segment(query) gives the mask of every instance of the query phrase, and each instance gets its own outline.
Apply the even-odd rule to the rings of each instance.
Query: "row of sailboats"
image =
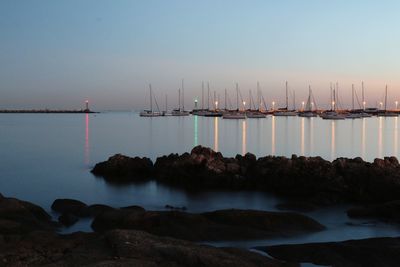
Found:
[[[274,101],[272,110],[268,110],[263,96],[259,87],[259,83],[257,81],[257,97],[255,102],[251,90],[249,90],[249,104],[247,109],[238,85],[236,82],[236,108],[232,110],[232,104],[225,88],[225,109],[218,108],[219,98],[214,90],[213,103],[213,108],[210,107],[210,86],[207,82],[207,109],[205,109],[204,102],[204,81],[202,84],[202,105],[201,109],[197,109],[197,99],[195,102],[195,109],[190,112],[185,110],[184,99],[184,81],[182,78],[182,85],[178,92],[178,108],[174,109],[170,114],[168,111],[168,100],[166,95],[165,111],[161,112],[151,86],[149,84],[150,102],[150,109],[141,112],[140,116],[145,117],[168,116],[187,116],[191,114],[200,116],[213,117],[221,117],[225,119],[265,118],[269,114],[276,116],[289,116],[314,117],[319,116],[324,119],[338,120],[371,117],[372,115],[385,116],[398,116],[398,112],[387,111],[387,99],[388,87],[385,88],[385,92],[384,109],[381,101],[381,109],[369,108],[365,108],[364,91],[364,83],[362,83],[362,100],[361,104],[353,84],[352,87],[352,102],[351,110],[339,110],[339,87],[337,83],[331,87],[331,106],[330,110],[321,111],[317,109],[316,103],[310,85],[306,106],[302,101],[302,109],[297,110],[295,103],[295,92],[290,93],[293,98],[293,109],[289,109],[289,93],[288,82],[285,83],[285,91],[286,95],[285,107],[274,110]],[[358,109],[354,108],[357,100]],[[156,109],[152,107],[154,101]],[[229,102],[231,109],[228,109],[228,102]],[[264,103],[264,110],[261,108]]]

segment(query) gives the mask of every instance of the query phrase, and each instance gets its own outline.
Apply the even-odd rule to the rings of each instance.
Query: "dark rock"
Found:
[[[88,216],[94,217],[103,213],[107,211],[110,211],[115,209],[107,205],[99,204],[94,204],[87,207],[85,212],[82,213],[86,214],[90,215]]]
[[[143,207],[135,205],[133,205],[131,206],[121,207],[120,209],[133,211],[138,212],[143,212],[144,214],[145,210]]]
[[[276,266],[288,266],[277,260],[273,260],[255,253],[244,250],[231,248],[219,248],[191,243],[191,242],[156,236],[139,231],[115,230],[104,234],[90,233],[77,233],[59,236],[53,233],[35,232],[25,237],[24,239],[3,245],[0,242],[0,261],[2,266],[130,266],[152,267],[159,266],[163,267],[206,266],[216,267],[229,266],[238,267],[247,266],[251,267],[260,266],[272,267]]]
[[[74,225],[77,221],[78,223],[79,218],[77,216],[67,213],[65,213],[60,216],[59,215],[58,221],[62,224],[68,227]]]
[[[165,204],[165,208],[171,210],[177,210],[186,211],[187,209],[185,206],[179,207],[172,206],[167,204],[166,206]]]
[[[122,154],[116,154],[108,159],[107,161],[96,164],[92,172],[94,174],[98,176],[103,176],[108,180],[112,182],[129,182],[141,180],[152,177],[153,171],[153,164],[151,160],[147,158],[143,158],[135,157],[133,158],[121,155]]]
[[[51,217],[40,207],[36,205],[29,202],[20,200],[13,198],[8,198],[1,196],[0,199],[0,235],[26,234],[26,233],[37,230],[44,230],[53,231],[55,227],[55,223],[51,221]]]
[[[88,206],[84,203],[80,201],[72,199],[56,199],[51,206],[51,209],[55,211],[60,213],[71,214],[76,216],[81,217],[89,216],[89,213],[87,209]]]
[[[346,202],[384,202],[398,200],[400,193],[400,165],[395,157],[387,157],[383,159],[377,159],[372,163],[365,162],[360,157],[352,159],[339,158],[331,162],[325,160],[320,157],[298,157],[294,155],[290,158],[270,156],[263,157],[256,159],[255,155],[248,153],[244,156],[238,155],[234,158],[226,158],[220,153],[206,147],[196,146],[191,152],[180,155],[174,154],[157,158],[153,168],[149,162],[144,169],[154,171],[154,178],[160,182],[182,187],[192,190],[207,190],[212,189],[235,190],[247,190],[268,191],[280,195],[293,198],[302,198],[305,202],[317,204],[323,206]],[[93,171],[103,176],[116,175],[132,175],[142,173],[134,168],[125,167],[137,164],[128,164],[132,159],[120,155],[112,157],[105,163],[100,163],[100,166],[107,166],[107,171]],[[136,158],[139,163],[145,159]]]
[[[342,266],[346,267],[365,266],[394,266],[399,266],[400,258],[400,238],[369,238],[371,239],[353,240],[341,242],[315,243],[306,244],[286,245],[260,247],[259,249],[266,252],[276,259],[282,260],[295,263],[312,263],[317,265],[330,266]]]
[[[169,236],[182,239],[195,241],[216,240],[235,240],[254,239],[274,237],[290,236],[302,233],[319,231],[325,229],[322,225],[310,218],[300,214],[285,212],[271,212],[248,210],[225,210],[196,214],[177,211],[149,211],[143,212],[124,210],[109,211],[95,217],[91,227],[96,231],[101,232],[113,229],[128,229],[143,230],[150,233],[162,236]]]
[[[356,207],[352,208],[347,211],[348,216],[354,218],[376,218],[393,222],[400,222],[400,201],[392,201],[386,203],[373,205],[369,205],[364,207]]]

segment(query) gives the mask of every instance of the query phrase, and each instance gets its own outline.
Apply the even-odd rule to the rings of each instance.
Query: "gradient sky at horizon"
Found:
[[[250,1],[207,0],[203,1],[163,0],[130,1],[94,0],[42,0],[38,1],[18,0],[1,0],[0,7],[0,108],[81,108],[85,99],[89,99],[95,110],[128,110],[145,108],[148,102],[148,83],[152,84],[160,105],[164,107],[164,98],[167,93],[171,109],[177,104],[177,91],[184,77],[186,107],[191,108],[194,97],[201,98],[201,81],[209,81],[212,90],[217,90],[222,99],[224,87],[228,89],[233,99],[235,82],[239,83],[243,95],[247,95],[249,89],[255,89],[256,81],[260,81],[267,102],[276,101],[282,105],[284,100],[284,84],[287,79],[291,88],[296,91],[297,105],[306,98],[309,83],[313,89],[317,104],[323,108],[329,105],[329,82],[339,82],[342,104],[350,104],[352,82],[359,91],[361,80],[365,82],[368,106],[373,106],[383,98],[385,83],[389,86],[389,106],[394,106],[394,101],[400,98],[400,78],[398,74],[400,67],[400,36],[397,31],[400,24],[400,1],[345,0],[329,1],[316,0]]]

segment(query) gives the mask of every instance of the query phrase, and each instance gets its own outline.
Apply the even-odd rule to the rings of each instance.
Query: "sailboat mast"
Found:
[[[152,103],[152,91],[151,84],[149,84],[150,96],[150,111],[153,112]]]
[[[386,84],[385,91],[385,103],[384,110],[386,113],[387,107],[387,96],[388,88]]]
[[[217,103],[216,92],[214,89],[214,110],[218,109],[217,108]]]
[[[250,89],[249,91],[249,107],[250,111],[252,107],[252,94]]]
[[[204,110],[204,80],[202,83],[202,110]]]
[[[239,110],[239,92],[238,83],[236,83],[236,88],[237,102],[237,110]]]
[[[286,92],[286,110],[288,110],[288,84],[287,80],[285,84]]]
[[[295,91],[293,91],[293,110],[296,110],[296,105],[295,102],[296,104],[295,99]]]
[[[335,104],[336,110],[338,108],[339,100],[339,93],[338,95],[339,89],[338,82],[336,82],[336,97]],[[336,103],[337,101],[337,105]]]
[[[209,101],[210,95],[210,89],[209,82],[207,82],[207,91],[208,89],[207,94],[207,110],[210,110],[210,104],[209,106],[210,99]]]
[[[179,111],[181,111],[181,107],[180,109],[181,106],[180,104],[181,96],[181,90],[179,87],[178,92],[178,107]]]
[[[225,87],[225,94],[224,101],[225,103],[224,102],[225,108],[226,111],[227,109],[227,90]]]
[[[354,84],[352,84],[352,110],[354,110]]]
[[[260,92],[259,83],[257,80],[257,99],[258,111],[260,111],[261,107],[261,101]]]
[[[185,110],[184,105],[184,79],[182,79],[182,106],[183,112]]]
[[[363,110],[365,110],[365,105],[364,90],[364,83],[362,80],[362,100]]]
[[[166,93],[165,98],[165,111],[167,114],[168,108],[168,96]]]

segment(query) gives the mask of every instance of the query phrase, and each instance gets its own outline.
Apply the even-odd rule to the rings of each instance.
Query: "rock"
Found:
[[[92,171],[92,173],[98,176],[102,176],[108,180],[108,181],[117,183],[122,182],[132,182],[141,180],[146,179],[151,177],[153,173],[153,165],[152,161],[148,158],[144,157],[144,158],[135,157],[133,158],[121,155],[122,154],[116,154],[108,159],[107,161],[96,164]]]
[[[68,227],[71,226],[76,223],[79,219],[77,216],[67,213],[65,213],[58,217],[58,221],[63,225]]]
[[[82,213],[86,214],[90,215],[88,216],[94,217],[103,213],[107,211],[110,211],[115,209],[107,205],[99,204],[94,204],[87,207],[85,212]]]
[[[171,210],[177,210],[186,211],[187,209],[185,206],[179,207],[172,206],[167,204],[166,206],[165,204],[165,208]]]
[[[317,265],[330,266],[343,266],[347,267],[354,266],[398,266],[400,261],[400,238],[369,238],[371,239],[352,240],[340,242],[317,243],[273,246],[261,247],[257,248],[267,253],[276,259],[294,263],[312,263]]]
[[[294,155],[290,158],[270,156],[257,158],[252,154],[248,153],[244,156],[238,155],[234,158],[223,157],[221,153],[213,151],[212,149],[200,146],[196,146],[190,153],[172,154],[157,158],[153,167],[149,162],[144,169],[152,170],[153,176],[147,175],[147,179],[154,178],[159,182],[181,187],[191,190],[252,190],[272,192],[285,197],[300,198],[305,202],[314,203],[322,206],[348,202],[386,202],[399,199],[400,191],[400,166],[398,160],[394,157],[387,157],[383,159],[377,159],[372,163],[366,162],[358,157],[353,159],[345,158],[339,158],[331,162],[325,160],[320,157],[307,157]],[[106,163],[99,163],[99,167],[95,167],[94,173],[105,176],[119,176],[128,174],[132,176],[140,171],[135,172],[126,166],[137,165],[127,163],[134,159],[118,155],[110,158]],[[139,162],[145,161],[144,159],[134,158]],[[97,172],[99,168],[108,170]],[[118,177],[117,181],[124,181]],[[139,166],[131,169],[140,169]]]
[[[244,266],[264,266],[268,267],[287,266],[283,263],[245,250],[230,248],[219,248],[191,243],[191,242],[162,237],[158,237],[144,232],[128,230],[114,230],[104,234],[90,233],[75,233],[67,235],[57,235],[53,233],[37,232],[31,233],[23,239],[3,245],[0,242],[0,261],[2,266],[130,266],[156,266],[167,267],[174,266],[178,267],[189,266],[197,267],[204,266],[218,267],[227,266],[239,267]]]
[[[102,232],[112,229],[129,229],[142,230],[156,235],[173,237],[186,240],[197,241],[224,240],[238,240],[268,238],[273,237],[291,236],[302,233],[319,231],[325,229],[322,225],[310,218],[300,214],[285,212],[271,212],[248,210],[223,210],[196,214],[177,211],[147,211],[143,212],[124,210],[114,210],[116,211],[106,212],[98,216],[93,220],[92,227],[95,231]]]
[[[88,206],[84,203],[80,201],[72,199],[56,199],[51,206],[51,209],[57,212],[62,213],[74,215],[80,217],[90,216],[89,215]]]
[[[0,199],[0,235],[19,235],[26,234],[33,231],[40,230],[53,231],[56,225],[51,219],[50,215],[49,215],[40,207],[36,205],[29,202],[20,200],[13,198],[8,198],[1,196]]]
[[[143,207],[135,205],[133,205],[131,206],[121,207],[120,209],[133,211],[142,213],[143,212],[144,214],[145,210]]]
[[[363,207],[355,207],[348,210],[347,213],[348,216],[354,218],[377,218],[382,220],[386,220],[391,222],[395,222],[400,223],[400,201],[392,201],[386,203],[380,204],[370,205]]]

